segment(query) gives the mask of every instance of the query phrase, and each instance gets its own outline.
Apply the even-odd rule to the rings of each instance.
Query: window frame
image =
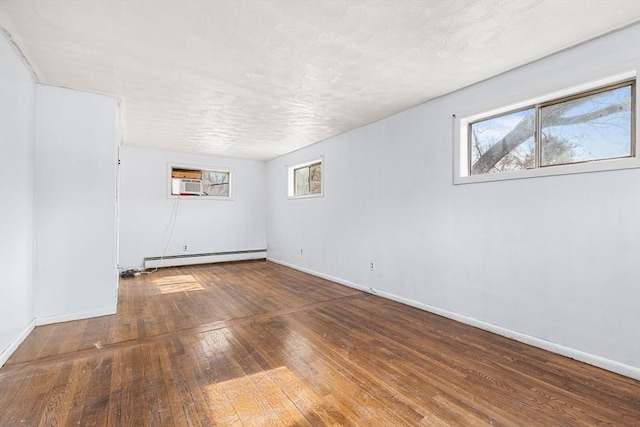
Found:
[[[298,199],[313,198],[324,197],[325,184],[324,183],[324,156],[319,156],[311,160],[296,164],[291,166],[287,166],[287,199]],[[302,168],[312,166],[316,164],[320,164],[321,175],[320,186],[320,192],[318,193],[299,195],[295,195],[295,171]]]
[[[230,201],[234,200],[233,184],[234,182],[234,172],[232,168],[224,167],[210,166],[186,164],[167,163],[167,198],[172,199],[178,198],[192,200],[207,200]],[[209,195],[188,195],[184,194],[178,195],[172,194],[172,184],[173,178],[172,173],[174,169],[194,170],[204,172],[220,172],[228,174],[229,180],[229,196]]]
[[[636,133],[638,128],[637,101],[637,72],[634,70],[565,89],[489,111],[460,118],[454,116],[454,184],[463,184],[570,174],[640,168],[640,160]],[[537,113],[541,108],[625,86],[632,84],[631,129],[631,156],[605,159],[597,159],[570,163],[550,165],[540,165],[541,144],[536,143],[536,162],[535,167],[529,169],[489,174],[471,175],[471,145],[470,130],[472,124],[483,121],[532,108],[536,109],[535,133],[539,135],[541,123]]]

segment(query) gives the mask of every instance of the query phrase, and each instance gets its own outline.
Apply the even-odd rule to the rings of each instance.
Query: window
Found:
[[[180,196],[198,198],[212,198],[231,199],[231,173],[229,170],[211,169],[202,169],[190,167],[174,166],[170,166],[170,196]]]
[[[512,108],[460,120],[459,161],[456,183],[483,181],[623,168],[640,166],[635,144],[635,78],[588,88],[532,101]]]
[[[600,91],[540,107],[539,111],[540,129],[540,166],[546,166],[633,156],[632,138],[633,120],[632,116],[634,88],[633,83],[627,83],[619,87],[607,88]]]
[[[293,198],[304,197],[315,197],[323,195],[322,158],[289,167],[289,188],[288,195]]]
[[[470,124],[470,171],[472,175],[488,173],[506,172],[531,168],[535,165],[534,157],[535,149],[534,137],[535,129],[535,109],[528,109]]]

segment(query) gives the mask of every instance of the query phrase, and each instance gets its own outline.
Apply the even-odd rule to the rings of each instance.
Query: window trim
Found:
[[[325,186],[324,181],[325,174],[324,171],[324,156],[322,155],[311,160],[296,164],[291,166],[287,166],[287,199],[300,199],[324,197]],[[300,195],[295,195],[295,177],[294,170],[313,165],[319,163],[321,168],[321,189],[320,193]]]
[[[234,172],[233,168],[204,165],[200,165],[176,163],[167,163],[167,188],[166,193],[168,199],[175,199],[179,198],[182,200],[207,200],[230,201],[234,201]],[[229,177],[229,196],[204,195],[197,196],[183,195],[176,195],[172,194],[172,169],[182,169],[191,170],[210,171],[228,173]]]
[[[631,156],[619,158],[594,160],[560,165],[547,165],[530,169],[493,174],[471,175],[470,170],[470,161],[469,132],[470,124],[530,108],[551,105],[573,99],[608,88],[630,82],[634,83],[632,96],[637,100],[637,71],[633,70],[565,89],[492,110],[459,118],[455,116],[453,120],[454,132],[454,168],[453,184],[464,184],[560,175],[640,168],[640,150],[637,143],[637,133],[639,119],[636,109],[637,105],[632,105]]]

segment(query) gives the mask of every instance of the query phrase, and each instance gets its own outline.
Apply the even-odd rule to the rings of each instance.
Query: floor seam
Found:
[[[238,325],[243,325],[255,321],[308,311],[314,309],[348,302],[374,296],[363,292],[358,294],[345,296],[295,307],[282,309],[238,318],[217,321],[151,336],[103,344],[95,348],[87,348],[31,360],[21,362],[5,364],[0,370],[0,378],[13,374],[30,372],[35,369],[58,363],[92,357],[98,355],[105,356],[119,350],[136,347],[172,338],[179,335],[194,334],[199,334],[222,329]]]

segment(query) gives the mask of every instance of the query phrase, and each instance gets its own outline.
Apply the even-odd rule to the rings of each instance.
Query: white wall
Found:
[[[116,208],[117,132],[117,102],[113,98],[61,88],[39,85],[37,98],[36,163],[36,208],[37,244],[36,311],[39,324],[115,313],[117,281],[116,244]]]
[[[394,298],[640,379],[640,169],[635,169],[453,186],[453,113],[463,117],[639,67],[640,26],[634,26],[323,142],[267,163],[268,196],[267,229],[269,258]],[[314,158],[324,154],[325,198],[286,200],[286,166]],[[376,271],[368,271],[369,260],[376,261]]]
[[[0,294],[0,367],[33,327],[34,311],[32,296],[33,292],[33,258],[35,214],[34,209],[34,171],[36,83],[10,47],[4,36],[0,35]]]
[[[166,255],[178,255],[261,249],[266,248],[265,189],[265,162],[212,157],[133,147],[122,147],[120,153],[121,162],[120,173],[120,253],[119,264],[121,269],[142,267],[144,257],[162,256],[166,246]],[[168,163],[198,166],[205,168],[226,168],[232,170],[233,200],[215,200],[175,198],[167,198]],[[172,237],[167,247],[172,221],[173,209],[177,209],[176,219]],[[185,253],[182,248],[186,244],[189,250]]]

